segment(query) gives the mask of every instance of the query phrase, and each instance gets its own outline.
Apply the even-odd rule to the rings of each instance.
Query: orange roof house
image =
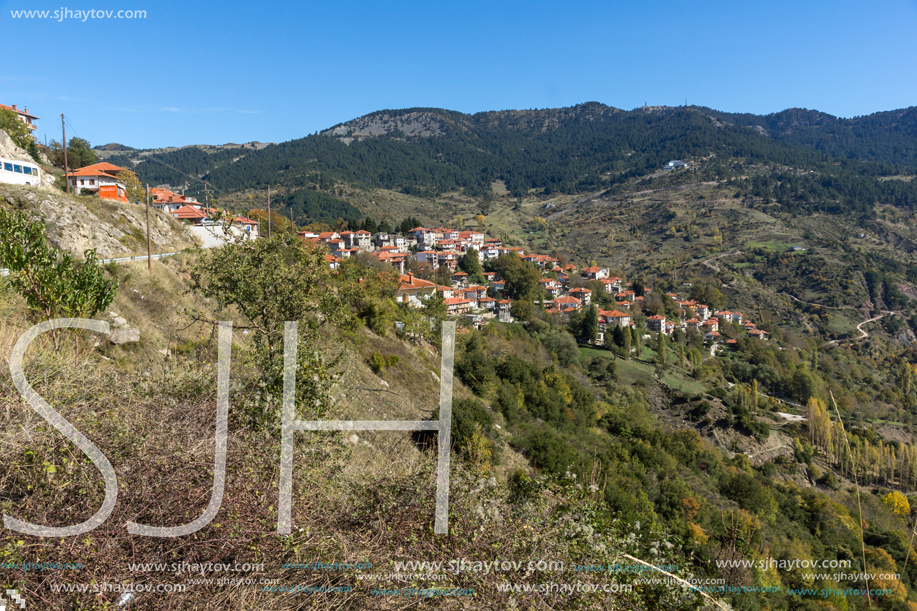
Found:
[[[34,120],[38,120],[39,118],[28,113],[28,108],[26,107],[22,110],[18,110],[17,105],[7,106],[0,103],[0,109],[10,111],[16,114],[21,121],[26,125],[30,132],[34,132],[37,128],[32,121]]]
[[[413,306],[420,306],[426,297],[436,292],[437,288],[437,284],[416,277],[410,274],[400,276],[399,285],[396,290],[396,300],[403,303],[407,303]]]
[[[126,202],[128,201],[125,185],[117,179],[117,174],[123,171],[133,172],[105,161],[75,170],[66,175],[76,195],[87,194],[97,194],[100,198],[109,199],[115,199]]]

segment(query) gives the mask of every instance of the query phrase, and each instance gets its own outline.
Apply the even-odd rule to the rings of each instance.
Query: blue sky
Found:
[[[69,132],[99,144],[115,141],[141,148],[188,144],[290,140],[378,109],[424,106],[471,112],[502,109],[560,107],[593,100],[624,109],[650,105],[698,104],[732,112],[770,113],[793,107],[811,108],[846,117],[917,105],[917,0],[788,2],[684,1],[652,2],[464,2],[229,2],[207,6],[169,0],[60,0],[56,3],[0,0],[0,39],[5,52],[0,77],[0,104],[26,106],[40,118],[38,136],[60,138],[60,113],[67,114]],[[12,10],[146,10],[146,19],[13,19]]]

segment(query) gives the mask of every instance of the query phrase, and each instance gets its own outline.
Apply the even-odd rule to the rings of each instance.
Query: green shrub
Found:
[[[26,300],[33,313],[44,319],[67,318],[90,318],[110,305],[115,297],[118,281],[114,279],[106,280],[102,267],[98,264],[94,249],[85,251],[85,262],[75,263],[71,254],[59,252],[48,243],[45,237],[45,224],[39,221],[30,221],[23,212],[9,213],[0,208],[0,266],[9,269],[9,282]]]

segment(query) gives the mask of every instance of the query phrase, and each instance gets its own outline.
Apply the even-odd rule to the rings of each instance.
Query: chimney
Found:
[[[28,114],[28,110],[27,105],[25,108],[24,106],[24,111],[23,111],[24,113]]]
[[[12,107],[12,108],[15,112],[17,109],[17,105],[13,104]]]

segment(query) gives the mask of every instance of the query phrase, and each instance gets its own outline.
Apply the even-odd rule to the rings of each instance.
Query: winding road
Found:
[[[883,314],[873,318],[863,321],[856,326],[856,330],[860,333],[860,337],[840,340],[840,339],[828,341],[831,344],[836,344],[841,341],[846,342],[858,341],[869,337],[869,333],[862,329],[862,326],[868,323],[876,321],[887,315],[896,313],[889,311],[883,311]]]

